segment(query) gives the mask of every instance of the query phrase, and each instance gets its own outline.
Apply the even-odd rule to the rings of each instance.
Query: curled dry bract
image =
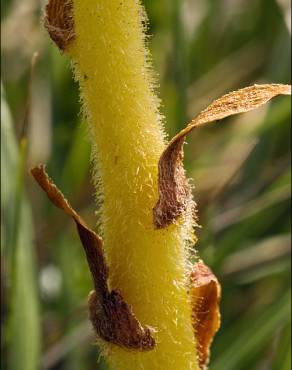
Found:
[[[236,114],[250,111],[261,106],[277,95],[291,95],[291,86],[280,84],[264,84],[262,85],[256,85],[244,88],[227,94],[216,100],[204,110],[184,129],[173,138],[168,145],[161,156],[159,162],[159,175],[158,179],[159,189],[159,199],[153,211],[154,219],[154,224],[156,228],[164,228],[175,222],[177,218],[183,214],[189,203],[190,194],[191,190],[186,178],[182,162],[183,158],[183,145],[186,135],[195,128],[205,124],[211,122]]]
[[[210,269],[201,261],[200,261],[194,265],[190,277],[191,280],[190,293],[192,309],[192,321],[197,342],[197,349],[199,360],[200,369],[203,370],[208,366],[210,351],[210,346],[213,340],[213,338],[220,326],[220,313],[219,306],[221,294],[221,288],[217,279]]]
[[[88,301],[89,311],[89,316],[93,326],[98,336],[107,341],[125,348],[146,351],[155,348],[155,341],[148,327],[143,327],[137,319],[132,311],[131,307],[125,302],[119,291],[115,290],[109,291],[108,284],[108,277],[109,271],[105,260],[102,240],[94,231],[89,228],[78,214],[73,209],[61,192],[48,176],[43,165],[41,165],[30,170],[33,176],[55,206],[65,211],[68,215],[72,217],[76,224],[81,242],[83,246],[91,273],[95,290],[90,293]]]

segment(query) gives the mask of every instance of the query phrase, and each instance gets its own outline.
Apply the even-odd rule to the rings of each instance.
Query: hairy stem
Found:
[[[101,220],[105,251],[110,273],[109,280],[111,288],[119,290],[141,323],[154,329],[153,335],[157,343],[156,348],[148,352],[130,351],[102,341],[104,355],[113,370],[198,370],[195,341],[191,320],[191,311],[185,279],[187,268],[186,241],[191,238],[191,223],[180,221],[164,229],[156,230],[153,223],[153,209],[158,199],[158,161],[165,147],[164,137],[159,109],[159,102],[154,92],[153,76],[148,60],[148,52],[145,46],[144,24],[145,18],[143,9],[137,0],[73,0],[73,19],[75,36],[65,51],[70,55],[74,63],[75,77],[79,81],[84,113],[88,116],[96,166],[96,179],[98,195],[102,201]]]

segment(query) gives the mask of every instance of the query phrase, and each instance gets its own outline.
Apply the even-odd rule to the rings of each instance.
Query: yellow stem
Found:
[[[112,344],[102,343],[104,356],[113,370],[198,370],[194,336],[191,320],[191,310],[186,286],[187,258],[186,247],[187,239],[191,237],[192,226],[190,222],[181,221],[165,229],[155,231],[153,223],[153,209],[158,199],[158,160],[165,147],[164,137],[159,110],[159,102],[154,92],[153,76],[148,60],[149,56],[145,46],[144,26],[145,16],[138,0],[73,0],[73,11],[75,39],[71,41],[67,52],[73,60],[76,79],[79,81],[84,110],[90,123],[91,138],[95,148],[96,180],[99,187],[98,191],[102,200],[102,230],[107,261],[110,271],[110,287],[120,290],[126,302],[132,306],[134,313],[140,322],[153,328],[157,345],[154,350],[147,352],[129,351]]]

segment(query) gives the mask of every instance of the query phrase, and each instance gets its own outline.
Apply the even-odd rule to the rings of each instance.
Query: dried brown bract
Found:
[[[159,163],[159,190],[160,198],[154,209],[154,223],[157,228],[162,228],[170,224],[185,211],[189,202],[191,195],[191,188],[186,178],[184,169],[181,164],[183,161],[183,152],[182,148],[184,140],[184,136],[178,140],[177,144],[169,147],[169,150],[165,151],[161,157]]]
[[[64,51],[67,47],[69,43],[75,36],[74,28],[73,11],[73,7],[72,0],[50,0],[47,5],[45,13],[44,24],[51,38],[56,44],[61,51]]]
[[[210,269],[201,261],[195,264],[191,273],[191,285],[190,290],[192,309],[192,321],[197,342],[197,346],[200,368],[202,370],[206,369],[209,361],[210,347],[214,336],[220,326],[220,316],[219,305],[221,294],[221,288],[217,279]]]
[[[256,85],[244,88],[227,94],[216,100],[204,110],[184,129],[180,132],[172,139],[163,153],[159,161],[159,176],[158,180],[159,184],[159,198],[158,202],[154,208],[154,223],[157,228],[161,228],[166,227],[175,222],[178,217],[187,209],[188,201],[190,194],[190,188],[186,179],[182,162],[183,158],[183,145],[186,135],[195,128],[203,125],[207,123],[222,119],[235,114],[247,112],[257,108],[264,104],[277,95],[291,95],[291,86],[280,84],[265,84],[263,85]]]
[[[95,232],[88,228],[80,216],[76,213],[60,191],[46,173],[44,164],[30,170],[33,176],[55,206],[65,211],[68,215],[72,217],[76,224],[81,242],[85,251],[87,260],[92,276],[95,290],[90,292],[88,301],[89,311],[89,316],[96,333],[104,340],[129,349],[134,349],[143,351],[152,350],[155,346],[155,341],[151,334],[150,328],[142,326],[133,313],[131,308],[123,299],[120,293],[116,290],[109,291],[108,286],[108,277],[109,271],[105,260],[102,240]]]

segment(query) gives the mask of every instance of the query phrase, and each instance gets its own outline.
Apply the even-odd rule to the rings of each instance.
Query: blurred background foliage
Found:
[[[72,222],[51,206],[42,192],[36,187],[28,173],[30,167],[41,162],[47,163],[49,173],[90,225],[96,225],[94,190],[90,177],[90,150],[80,110],[77,85],[73,81],[69,62],[50,42],[40,22],[44,2],[37,0],[1,0],[2,49],[1,122],[1,224],[2,366],[8,370],[56,370],[107,369],[103,362],[97,363],[98,354],[87,319],[86,299],[91,283],[84,256]],[[197,130],[188,137],[185,159],[187,171],[195,186],[194,193],[198,206],[201,229],[197,230],[199,240],[196,246],[201,256],[213,269],[223,285],[222,308],[222,326],[213,343],[210,370],[289,370],[291,366],[290,343],[290,221],[290,99],[283,97],[254,112],[227,119],[222,123]],[[166,130],[170,138],[212,100],[229,91],[254,83],[276,82],[290,83],[290,2],[283,0],[144,0],[149,19],[149,46],[152,52],[154,68],[159,74],[159,91],[166,120]],[[32,54],[36,51],[40,55],[31,73]]]

